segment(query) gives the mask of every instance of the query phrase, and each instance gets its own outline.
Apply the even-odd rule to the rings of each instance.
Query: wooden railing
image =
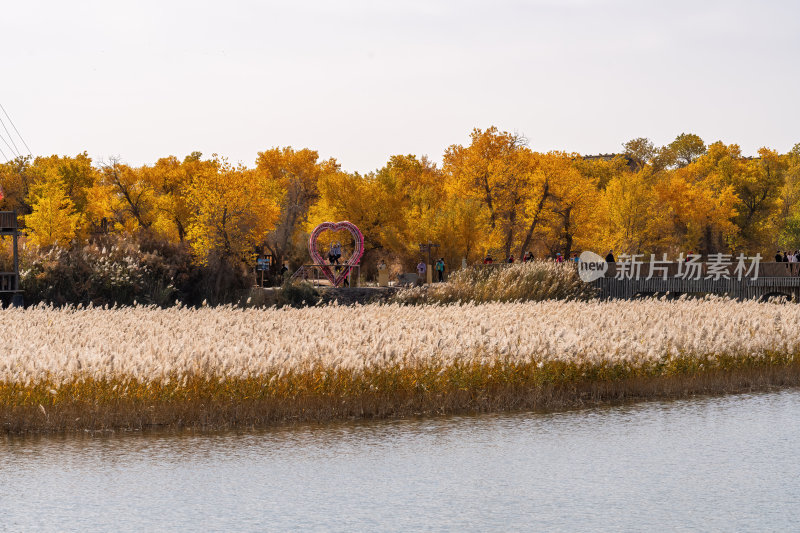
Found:
[[[0,232],[9,232],[17,229],[17,217],[16,212],[10,211],[0,211]]]
[[[330,283],[322,273],[322,268],[327,267],[335,274],[339,274],[343,268],[349,268],[348,280],[350,281],[350,287],[357,287],[360,274],[360,265],[352,265],[354,266],[342,265],[307,264],[301,266],[295,273],[291,275],[290,280],[308,281],[316,286],[323,285],[330,285]]]
[[[15,292],[17,289],[17,283],[16,274],[12,272],[0,272],[0,292]]]

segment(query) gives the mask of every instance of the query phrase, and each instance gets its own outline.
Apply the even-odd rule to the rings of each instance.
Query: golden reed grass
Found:
[[[0,346],[0,423],[5,432],[52,431],[119,428],[260,426],[284,422],[524,409],[551,409],[637,399],[749,390],[800,383],[800,307],[791,304],[744,302],[710,298],[704,300],[608,302],[558,302],[471,304],[440,306],[371,305],[346,307],[335,305],[302,309],[175,308],[161,309],[143,306],[111,309],[38,307],[0,310],[4,325]]]

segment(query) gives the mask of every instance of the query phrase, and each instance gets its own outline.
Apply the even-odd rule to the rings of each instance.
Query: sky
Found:
[[[132,165],[151,164],[167,154],[182,157],[196,150],[253,166],[258,152],[277,146],[315,149],[324,158],[335,157],[346,171],[367,172],[381,167],[394,154],[427,155],[438,163],[449,144],[468,144],[471,130],[490,126],[525,135],[535,151],[559,150],[589,154],[618,152],[625,141],[642,135],[663,146],[683,132],[697,133],[705,140],[739,144],[748,156],[764,145],[785,153],[800,141],[800,1],[592,1],[588,0],[474,1],[237,1],[26,1],[0,3],[0,100],[34,155],[74,155],[86,150],[97,162],[115,156]]]

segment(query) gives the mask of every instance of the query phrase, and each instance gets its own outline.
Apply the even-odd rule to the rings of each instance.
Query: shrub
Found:
[[[319,292],[308,282],[293,283],[289,281],[285,281],[281,288],[279,300],[279,307],[284,305],[297,308],[316,305],[321,299]]]
[[[180,293],[175,284],[175,276],[188,270],[189,258],[176,255],[167,260],[158,250],[145,251],[136,243],[117,237],[107,237],[83,246],[75,246],[68,250],[57,246],[45,249],[29,245],[22,247],[20,281],[26,303],[46,302],[56,304],[132,305],[135,301],[163,306],[173,302]]]

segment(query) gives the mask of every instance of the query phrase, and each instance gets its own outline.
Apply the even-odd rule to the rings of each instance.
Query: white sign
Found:
[[[603,277],[608,269],[608,264],[602,256],[590,251],[585,251],[580,254],[578,265],[578,271],[580,279],[585,282],[591,282]]]

